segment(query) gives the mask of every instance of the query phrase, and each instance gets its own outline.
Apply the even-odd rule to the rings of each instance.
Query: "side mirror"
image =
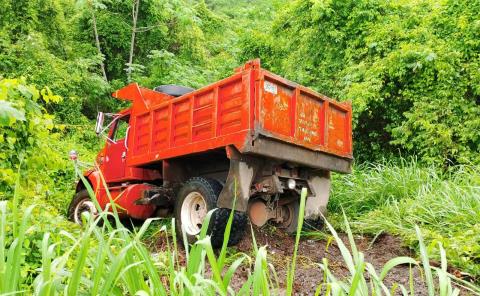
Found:
[[[96,134],[99,135],[102,133],[103,129],[104,120],[105,116],[103,112],[98,112],[97,117],[95,129]]]

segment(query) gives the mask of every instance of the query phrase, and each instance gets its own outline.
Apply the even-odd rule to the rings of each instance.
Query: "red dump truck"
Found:
[[[113,97],[131,102],[131,107],[114,114],[99,113],[96,128],[98,135],[105,131],[106,143],[96,158],[97,169],[86,171],[84,175],[94,190],[99,204],[102,208],[110,207],[107,188],[121,215],[138,219],[167,215],[173,212],[178,233],[185,232],[189,242],[193,242],[199,232],[207,212],[215,208],[209,226],[212,246],[222,245],[225,226],[230,213],[234,208],[234,220],[228,245],[236,244],[241,238],[248,220],[258,227],[269,222],[292,232],[296,229],[300,190],[305,186],[308,190],[305,219],[320,219],[329,199],[330,171],[348,173],[351,169],[352,155],[351,104],[344,102],[338,102],[261,68],[259,60],[253,60],[237,69],[232,76],[196,90],[167,84],[151,90],[133,83],[113,93]],[[81,212],[88,211],[95,215],[97,210],[88,195],[84,184],[79,182],[68,212],[71,219],[81,223]],[[111,122],[103,128],[104,118],[111,116]]]

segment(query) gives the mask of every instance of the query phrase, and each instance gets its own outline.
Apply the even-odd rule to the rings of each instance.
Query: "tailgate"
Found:
[[[306,88],[267,71],[262,69],[256,84],[257,93],[256,102],[257,118],[260,134],[281,140],[317,151],[321,151],[347,158],[352,158],[351,107],[349,103],[340,103]]]

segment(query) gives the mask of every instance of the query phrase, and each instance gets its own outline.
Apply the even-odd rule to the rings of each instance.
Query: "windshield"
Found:
[[[118,121],[115,126],[115,130],[112,138],[115,142],[119,140],[123,139],[126,137],[126,133],[129,126],[129,116],[124,116],[116,120],[118,120]]]
[[[114,143],[125,138],[129,125],[130,114],[106,114],[105,118],[108,123],[104,129],[104,130],[108,130],[108,135],[104,135],[107,139],[109,141]]]

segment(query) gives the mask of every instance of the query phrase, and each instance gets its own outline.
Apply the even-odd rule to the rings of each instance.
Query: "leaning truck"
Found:
[[[106,137],[105,145],[96,158],[96,168],[85,172],[84,176],[94,191],[96,200],[102,209],[111,208],[110,201],[114,201],[121,216],[137,219],[173,215],[180,238],[184,233],[189,242],[194,242],[208,212],[214,209],[208,227],[213,247],[221,246],[227,221],[233,209],[233,221],[228,245],[239,243],[248,222],[260,227],[270,222],[289,232],[295,232],[298,221],[300,192],[303,187],[308,189],[304,218],[313,221],[319,220],[326,210],[330,188],[330,172],[350,173],[352,160],[352,111],[350,103],[335,101],[308,88],[297,84],[261,68],[259,60],[253,60],[236,69],[232,76],[198,89],[169,85],[163,85],[151,90],[132,83],[114,92],[113,97],[131,102],[130,107],[114,114],[98,113],[96,131]],[[97,216],[98,210],[88,194],[84,182],[78,182],[75,195],[68,209],[69,218],[81,224],[81,214],[86,211]],[[111,117],[110,123],[104,127],[106,117]]]

